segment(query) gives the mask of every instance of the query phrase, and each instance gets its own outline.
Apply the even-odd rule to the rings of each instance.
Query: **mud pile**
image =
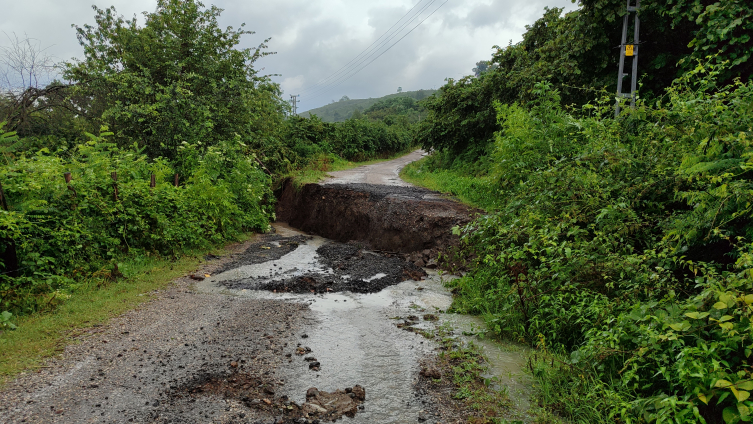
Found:
[[[458,238],[452,234],[452,227],[468,223],[477,211],[456,202],[441,197],[438,193],[423,188],[387,186],[364,184],[308,184],[298,190],[291,184],[286,184],[281,194],[277,207],[278,220],[296,228],[341,242],[359,241],[376,250],[405,253],[429,250],[436,252],[457,244]]]
[[[399,255],[381,254],[364,250],[357,244],[328,243],[315,250],[323,267],[321,272],[305,272],[300,275],[280,278],[269,278],[265,276],[244,278],[235,280],[227,280],[219,282],[222,286],[232,289],[266,290],[277,292],[306,293],[322,293],[348,291],[356,293],[373,293],[406,280],[420,280],[427,275],[423,270],[412,263],[406,261]],[[252,245],[235,264],[256,263],[260,260],[256,255],[270,255],[269,250],[262,249],[271,243],[265,241]],[[281,246],[295,245],[302,241],[298,238],[274,238],[275,242]],[[285,251],[284,247],[276,250]]]

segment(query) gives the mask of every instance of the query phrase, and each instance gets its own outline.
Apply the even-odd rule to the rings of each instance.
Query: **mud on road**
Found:
[[[398,256],[387,254],[380,254],[368,251],[358,244],[328,243],[318,247],[315,252],[322,266],[304,272],[297,266],[288,273],[274,273],[283,270],[273,268],[269,274],[264,273],[237,279],[223,280],[220,284],[224,287],[237,290],[244,289],[265,290],[274,292],[309,293],[321,293],[349,291],[355,293],[376,293],[387,287],[406,280],[420,280],[427,275],[424,270]],[[284,254],[290,253],[290,246],[297,246],[312,238],[299,236],[284,238],[278,237],[267,237],[265,241],[251,245],[244,256],[245,265],[261,263],[258,259],[253,259],[255,254],[259,258],[279,258]],[[237,266],[242,264],[238,262],[233,262]]]
[[[440,422],[442,414],[429,393],[418,387],[421,359],[431,356],[435,345],[418,332],[405,332],[397,318],[413,315],[418,309],[433,312],[421,322],[428,328],[435,324],[436,313],[450,306],[451,298],[436,278],[399,257],[369,251],[356,244],[344,244],[302,234],[278,224],[279,234],[265,235],[246,243],[230,257],[209,261],[204,268],[157,295],[157,299],[114,320],[109,326],[95,328],[66,349],[63,357],[50,360],[45,369],[24,374],[0,393],[0,414],[3,422],[66,423],[102,422],[113,423],[137,422],[170,423],[208,422],[217,423],[326,423],[343,417],[353,423],[390,423]],[[305,279],[321,282],[315,289]]]
[[[155,300],[112,320],[108,326],[91,328],[41,369],[24,373],[0,392],[0,422],[47,423],[180,423],[209,422],[213,423],[314,424],[342,419],[351,424],[374,423],[462,423],[477,413],[450,396],[453,382],[422,369],[422,364],[431,363],[439,346],[431,334],[450,319],[444,313],[453,301],[439,273],[421,268],[434,265],[437,253],[458,243],[450,228],[470,221],[473,211],[429,191],[407,186],[396,177],[405,157],[393,163],[346,172],[324,185],[306,185],[300,192],[287,185],[278,206],[278,218],[308,233],[277,223],[273,234],[261,235],[239,246],[225,258],[209,257],[201,269],[175,282],[168,290],[153,293]]]

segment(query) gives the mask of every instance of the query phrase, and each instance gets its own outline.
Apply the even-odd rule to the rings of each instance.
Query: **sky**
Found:
[[[526,26],[542,16],[545,7],[562,7],[569,12],[577,7],[569,0],[381,0],[377,1],[307,0],[204,0],[205,5],[213,4],[225,10],[220,17],[220,25],[238,27],[242,23],[256,34],[245,36],[240,47],[255,47],[269,37],[269,51],[277,52],[256,62],[261,74],[276,74],[271,78],[280,84],[286,100],[292,95],[299,95],[298,112],[318,107],[346,96],[352,99],[384,96],[401,90],[437,89],[449,78],[457,79],[471,74],[476,62],[490,59],[494,45],[505,46],[520,40]],[[94,24],[92,3],[101,8],[113,6],[127,18],[155,9],[157,0],[0,0],[0,47],[9,45],[6,34],[30,37],[58,61],[83,56],[72,25]]]

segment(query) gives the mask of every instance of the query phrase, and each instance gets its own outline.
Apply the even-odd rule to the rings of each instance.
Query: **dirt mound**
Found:
[[[342,242],[359,241],[376,250],[406,253],[428,250],[444,250],[458,243],[458,237],[452,234],[452,227],[468,223],[477,211],[456,202],[443,198],[437,193],[422,188],[386,186],[365,184],[308,184],[298,190],[291,184],[286,184],[281,194],[277,207],[278,220],[301,230]]]
[[[222,281],[218,283],[230,289],[247,289],[299,293],[321,293],[347,291],[358,293],[373,293],[406,280],[419,280],[427,275],[422,269],[403,259],[400,255],[382,254],[367,251],[354,244],[329,243],[317,248],[319,260],[327,271],[323,272],[310,272],[282,279],[270,279],[266,277],[249,278]],[[248,250],[245,257],[253,263],[258,263],[255,254],[266,254],[264,250],[261,252],[256,248]],[[281,245],[287,243],[287,239],[277,239]],[[243,265],[240,261],[236,266]]]

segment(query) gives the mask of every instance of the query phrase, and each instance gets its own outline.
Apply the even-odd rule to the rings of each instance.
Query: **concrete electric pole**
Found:
[[[640,0],[635,0],[635,6],[631,6],[632,0],[627,0],[627,9],[624,17],[622,35],[620,47],[620,57],[617,86],[617,96],[615,108],[615,117],[619,116],[620,110],[620,98],[631,97],[631,107],[635,108],[637,83],[639,40],[640,19],[638,14],[640,6]],[[624,73],[625,57],[632,57],[631,88],[630,93],[623,93],[623,80],[628,74]],[[630,13],[634,13],[634,35],[632,44],[627,44],[627,37]]]

